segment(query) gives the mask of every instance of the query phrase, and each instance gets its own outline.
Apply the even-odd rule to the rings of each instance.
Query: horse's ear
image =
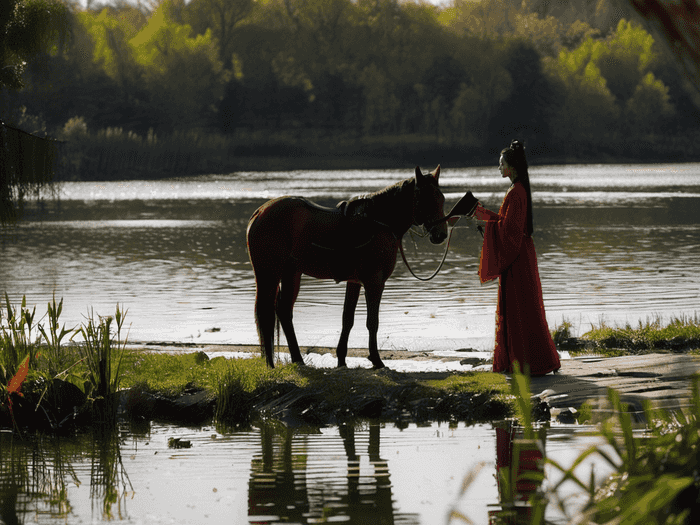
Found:
[[[418,186],[422,184],[425,178],[425,176],[423,175],[419,166],[416,166],[415,171],[416,177],[416,181]]]
[[[434,171],[431,174],[437,183],[439,180],[439,178],[441,167],[439,164]]]

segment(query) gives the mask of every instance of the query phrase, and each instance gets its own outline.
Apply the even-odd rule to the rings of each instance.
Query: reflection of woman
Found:
[[[502,176],[510,178],[512,184],[503,201],[498,214],[485,209],[479,203],[474,213],[476,218],[486,222],[479,274],[482,283],[499,278],[498,305],[496,315],[496,341],[493,365],[493,372],[512,372],[514,363],[518,362],[522,371],[528,369],[532,375],[540,375],[560,369],[560,360],[547,325],[534,244],[532,238],[533,229],[532,204],[528,168],[522,143],[514,140],[510,146],[502,151],[499,166]]]

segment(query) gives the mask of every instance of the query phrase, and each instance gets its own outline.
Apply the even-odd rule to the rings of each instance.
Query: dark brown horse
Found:
[[[367,307],[367,328],[369,332],[369,358],[376,369],[384,366],[378,352],[377,339],[379,306],[386,281],[394,270],[399,244],[403,236],[411,226],[434,222],[443,217],[444,197],[438,185],[440,166],[430,174],[424,175],[416,168],[416,176],[374,193],[340,204],[335,208],[325,208],[303,198],[286,196],[268,201],[253,214],[247,227],[247,245],[256,280],[255,316],[261,345],[269,366],[273,367],[273,341],[276,315],[285,334],[293,362],[303,363],[292,322],[293,308],[299,291],[301,275],[347,282],[341,334],[337,349],[338,367],[346,366],[347,345],[361,288],[364,285]],[[444,220],[430,229],[430,241],[435,244],[443,243],[448,233]]]

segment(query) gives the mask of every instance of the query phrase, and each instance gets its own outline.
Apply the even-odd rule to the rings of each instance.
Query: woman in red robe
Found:
[[[560,359],[547,324],[534,244],[532,238],[533,227],[531,195],[527,163],[522,143],[513,140],[510,147],[502,151],[499,164],[499,169],[503,177],[508,177],[512,183],[503,201],[498,214],[484,208],[479,203],[474,213],[476,218],[485,222],[484,239],[479,268],[479,275],[482,283],[499,278],[498,304],[496,314],[496,343],[494,352],[493,371],[509,373],[514,372],[514,363],[519,363],[520,370],[537,376],[557,371],[560,367]]]

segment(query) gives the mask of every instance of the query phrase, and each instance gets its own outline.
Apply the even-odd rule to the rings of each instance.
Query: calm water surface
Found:
[[[359,524],[364,515],[381,516],[385,523],[440,524],[453,506],[475,523],[485,523],[499,503],[497,433],[493,426],[361,427],[352,432],[337,427],[304,432],[265,428],[226,434],[211,428],[186,428],[156,425],[127,429],[107,439],[78,438],[20,440],[0,433],[0,495],[5,523],[90,523],[110,520],[127,523],[312,523],[325,517]],[[112,314],[118,302],[128,309],[132,341],[256,343],[253,315],[254,281],[244,244],[247,219],[265,200],[284,194],[304,195],[326,205],[386,186],[413,174],[409,170],[248,173],[149,182],[67,183],[60,188],[60,200],[30,205],[30,215],[14,229],[0,232],[0,284],[15,304],[25,295],[41,317],[52,295],[65,300],[63,320],[68,326],[80,323],[90,310],[103,315]],[[599,321],[636,323],[651,316],[692,315],[699,311],[700,209],[700,164],[652,165],[544,166],[531,168],[535,217],[535,240],[550,327],[568,318],[580,334]],[[386,287],[380,315],[380,347],[438,350],[468,347],[492,350],[497,287],[480,285],[476,274],[481,240],[472,223],[462,219],[454,230],[445,267],[435,280],[425,283],[413,279],[400,261]],[[339,333],[344,286],[305,278],[294,316],[301,345],[335,345]],[[450,207],[470,188],[489,209],[497,210],[507,187],[496,168],[444,169],[441,181]],[[596,439],[580,433],[586,428],[559,428],[548,431],[546,455],[565,464]],[[444,249],[408,235],[403,242],[412,265],[424,276],[432,272]],[[364,308],[360,308],[350,345],[365,348]],[[480,464],[485,465],[465,495],[458,496],[465,475]],[[172,450],[166,446],[170,436],[191,440],[192,449]],[[551,520],[567,522],[549,506]],[[582,499],[571,491],[572,509]],[[556,473],[548,473],[548,483],[556,483]],[[598,463],[596,474],[607,474]]]
[[[245,245],[245,229],[250,216],[265,200],[285,194],[304,195],[328,206],[357,194],[376,190],[412,175],[412,169],[384,171],[335,171],[248,173],[146,182],[66,183],[60,187],[60,200],[30,206],[30,214],[16,229],[0,232],[0,284],[15,304],[25,295],[41,314],[52,295],[65,300],[63,319],[68,325],[79,324],[90,310],[102,315],[112,314],[118,302],[128,309],[131,341],[249,343],[258,341],[253,318],[254,280]],[[580,334],[602,319],[612,323],[638,322],[651,316],[692,315],[699,310],[700,210],[700,164],[616,165],[536,166],[531,168],[536,231],[534,235],[550,328],[567,318]],[[401,261],[387,284],[380,313],[380,347],[387,349],[492,349],[497,287],[479,285],[477,271],[481,240],[472,223],[463,218],[454,230],[444,270],[427,284],[412,278]],[[304,279],[294,316],[301,345],[335,345],[340,329],[344,284]],[[495,168],[445,169],[440,179],[450,208],[468,188],[489,208],[497,210],[508,186]],[[411,264],[425,276],[435,268],[445,246],[432,246],[423,238],[407,235],[403,241]],[[350,346],[367,347],[362,300]]]
[[[488,523],[489,514],[501,510],[496,468],[510,462],[508,435],[490,425],[468,426],[439,425],[398,427],[367,424],[355,428],[339,427],[302,431],[269,426],[223,435],[212,427],[186,428],[153,424],[122,429],[111,435],[82,435],[74,438],[28,437],[23,440],[9,433],[0,433],[0,521],[7,523],[77,524],[106,522],[142,524],[256,523],[261,524],[334,522],[421,525],[445,524],[453,508],[475,523]],[[568,469],[575,455],[600,439],[587,435],[591,427],[562,427],[548,430],[544,453]],[[566,498],[571,515],[585,503],[585,495],[564,484],[557,497]],[[566,524],[569,520],[550,503],[547,516],[551,522]],[[168,440],[173,437],[191,442],[191,449],[168,449]],[[460,491],[466,475],[482,467],[464,495]],[[575,473],[588,481],[592,462],[586,460]],[[547,468],[547,482],[551,487],[562,478]],[[602,481],[611,469],[596,465],[595,476]]]

